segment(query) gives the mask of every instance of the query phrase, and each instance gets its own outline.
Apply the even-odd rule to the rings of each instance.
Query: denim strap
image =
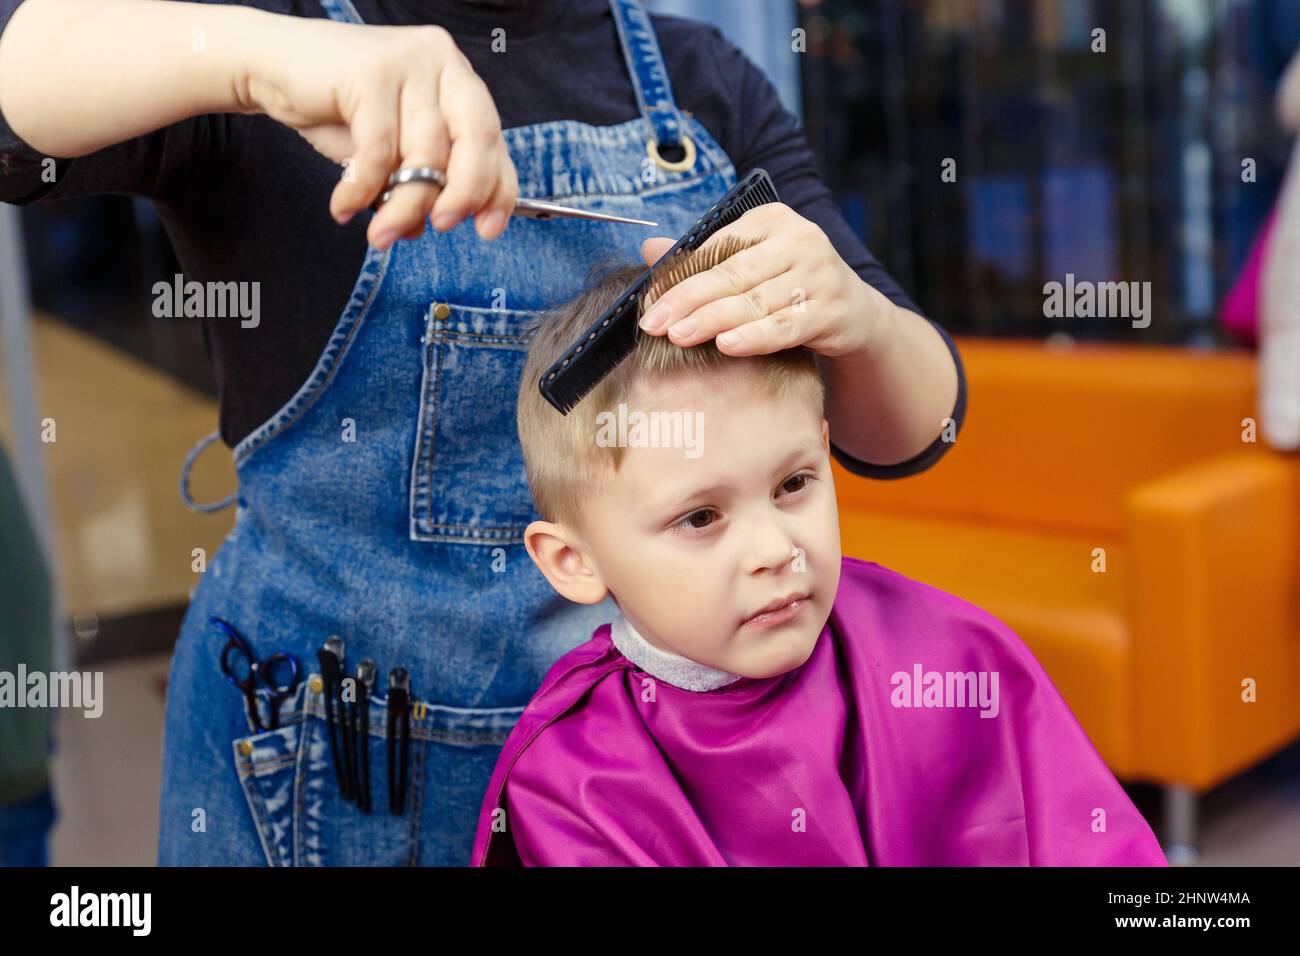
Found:
[[[330,19],[341,22],[361,24],[365,22],[356,9],[351,0],[321,0],[321,5]]]
[[[673,148],[681,144],[683,118],[675,102],[667,72],[649,16],[638,0],[609,0],[628,69],[633,83],[641,112],[653,126],[656,145],[661,150]]]
[[[196,503],[191,495],[189,488],[189,478],[192,467],[198,456],[209,446],[220,438],[220,430],[215,430],[202,439],[188,452],[181,471],[180,482],[180,495],[183,502],[188,508],[198,512],[211,513],[223,510],[236,502],[239,496],[239,490],[234,491],[225,498],[213,503]]]

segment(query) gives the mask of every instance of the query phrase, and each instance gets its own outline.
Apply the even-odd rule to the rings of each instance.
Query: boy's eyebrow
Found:
[[[696,499],[715,495],[730,490],[730,485],[723,483],[700,488],[688,492],[668,494],[661,502],[652,505],[655,511],[665,510]],[[777,473],[783,471],[792,465],[794,461],[806,456],[820,456],[823,447],[819,443],[815,445],[806,444],[798,446],[776,468]]]

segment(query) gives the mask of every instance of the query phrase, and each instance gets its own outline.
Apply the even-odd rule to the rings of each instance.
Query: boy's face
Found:
[[[836,499],[830,467],[827,424],[806,401],[780,401],[765,392],[752,362],[734,361],[726,369],[653,386],[629,397],[627,413],[680,412],[680,421],[703,425],[688,447],[626,447],[618,474],[611,473],[591,499],[580,530],[536,521],[526,533],[529,551],[557,590],[579,603],[597,603],[612,591],[624,615],[646,640],[661,648],[732,673],[757,678],[775,676],[801,665],[810,655],[828,617],[838,586],[841,558]],[[807,596],[778,617],[752,620],[758,611],[791,595]]]

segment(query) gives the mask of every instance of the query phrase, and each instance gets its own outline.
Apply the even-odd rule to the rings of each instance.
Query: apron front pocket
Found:
[[[279,728],[238,738],[232,742],[236,772],[269,866],[294,866],[292,835],[296,817],[294,792],[302,756],[303,701],[306,689],[304,684],[300,684],[293,697],[282,704]],[[264,689],[257,689],[261,713],[267,714],[268,695]]]
[[[319,676],[312,673],[284,708],[281,728],[234,740],[235,767],[269,866],[468,865],[467,847],[471,845],[481,803],[502,746],[523,708],[467,709],[416,702],[411,708],[406,790],[402,814],[391,813],[387,770],[387,697],[370,698],[369,727],[364,739],[369,759],[370,813],[363,813],[355,800],[346,800],[340,792]]]
[[[494,310],[437,302],[430,309],[424,339],[424,367],[410,494],[410,538],[416,540],[479,545],[522,544],[525,527],[538,517],[530,494],[516,424],[516,402],[531,333],[524,328],[536,313],[519,310]]]

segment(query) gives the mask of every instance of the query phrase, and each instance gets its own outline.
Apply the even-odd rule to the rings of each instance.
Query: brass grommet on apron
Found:
[[[696,148],[692,139],[683,133],[682,140],[682,145],[685,151],[683,158],[676,162],[670,162],[662,158],[659,154],[657,144],[653,137],[647,140],[647,152],[649,156],[657,165],[666,170],[677,172],[688,170],[695,164],[696,154]]]
[[[444,320],[450,315],[450,308],[448,304],[444,302],[440,302],[435,305],[433,312],[435,318],[439,320]]]

